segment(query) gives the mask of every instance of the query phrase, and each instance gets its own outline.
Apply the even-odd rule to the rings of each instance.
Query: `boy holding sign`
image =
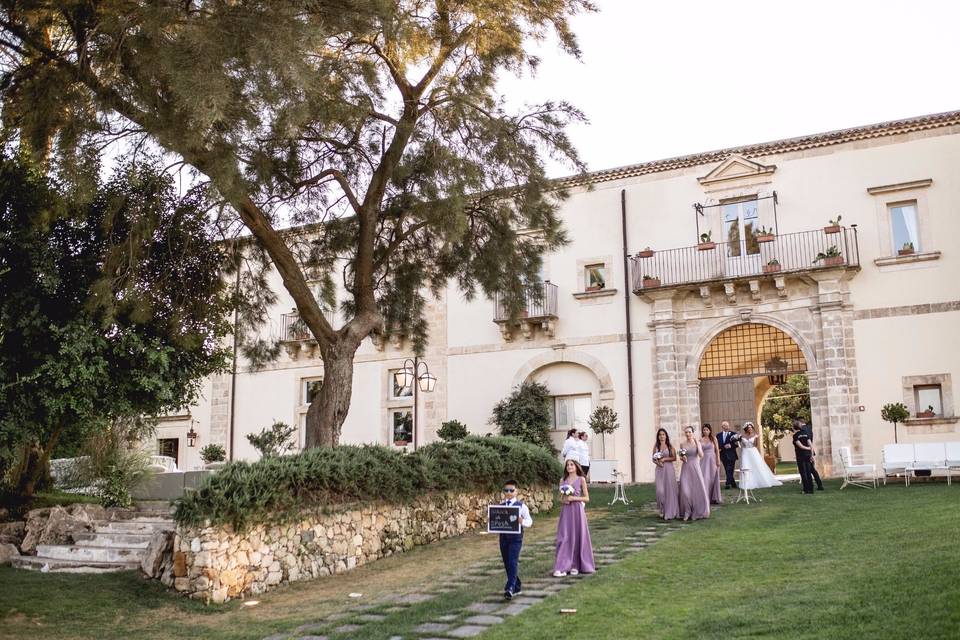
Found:
[[[517,533],[499,533],[499,542],[501,554],[507,578],[504,591],[504,597],[508,600],[521,593],[521,581],[519,575],[519,559],[523,541],[523,529],[531,526],[533,521],[528,507],[520,500],[516,482],[512,480],[508,480],[503,487],[504,500],[501,504],[505,506],[519,507],[517,515],[509,517],[513,520],[519,519],[520,523]]]

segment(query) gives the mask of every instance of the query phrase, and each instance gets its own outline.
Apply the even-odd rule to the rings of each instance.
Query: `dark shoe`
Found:
[[[504,599],[507,600],[511,600],[513,596],[513,594],[509,591],[505,591],[504,594]]]

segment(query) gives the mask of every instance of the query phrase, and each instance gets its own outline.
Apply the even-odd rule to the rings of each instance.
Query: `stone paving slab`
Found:
[[[488,627],[480,625],[464,625],[446,632],[448,635],[455,638],[469,638],[474,637],[486,631]]]
[[[466,611],[474,613],[490,613],[499,609],[502,607],[502,601],[500,602],[480,602],[474,603],[466,607]]]
[[[308,635],[306,636],[301,636],[296,640],[328,640],[328,636]]]
[[[438,617],[436,621],[441,622],[451,622],[457,619],[459,616],[455,614],[449,614],[447,615],[443,615]]]
[[[446,632],[452,625],[446,623],[428,622],[420,625],[414,628],[413,631],[420,634],[429,633],[434,634]]]
[[[435,595],[423,593],[412,593],[401,596],[396,599],[397,603],[416,604],[428,601],[434,599]]]
[[[515,603],[507,606],[498,611],[499,615],[504,615],[513,616],[518,615],[532,606],[531,604]]]
[[[502,623],[504,621],[501,617],[490,615],[476,615],[465,619],[464,623],[476,625],[494,625]]]

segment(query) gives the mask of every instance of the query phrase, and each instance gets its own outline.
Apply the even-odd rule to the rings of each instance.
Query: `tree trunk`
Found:
[[[340,336],[327,348],[322,351],[324,373],[321,388],[308,410],[306,417],[305,447],[333,447],[338,445],[342,427],[349,410],[352,392],[353,368],[353,358],[358,345],[352,344],[350,340]]]
[[[15,495],[23,497],[33,497],[36,490],[37,485],[49,471],[50,458],[62,432],[62,425],[58,425],[54,430],[46,446],[41,448],[39,444],[26,445],[25,457],[19,478],[14,490]]]

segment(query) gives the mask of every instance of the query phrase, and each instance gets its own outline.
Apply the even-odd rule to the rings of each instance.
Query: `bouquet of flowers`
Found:
[[[568,484],[564,484],[559,487],[559,491],[562,496],[570,496],[574,495],[574,488]]]
[[[688,453],[686,449],[681,447],[682,448],[679,448],[677,453],[681,458],[686,459]]]
[[[654,453],[652,457],[653,461],[658,461],[662,459],[665,455],[663,453],[658,451],[659,452]]]
[[[730,441],[734,443],[735,443],[739,442],[742,438],[743,437],[739,434],[735,434],[730,437]]]

